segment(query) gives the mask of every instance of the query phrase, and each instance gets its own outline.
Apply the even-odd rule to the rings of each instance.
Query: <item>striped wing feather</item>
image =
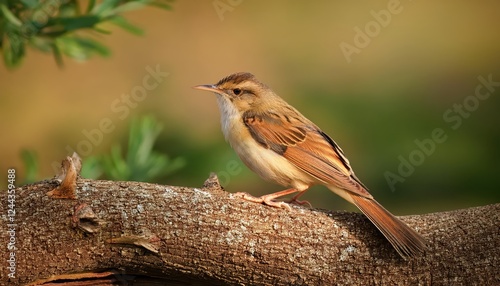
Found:
[[[332,185],[363,197],[372,198],[362,183],[357,179],[352,170],[340,147],[329,137],[315,126],[308,122],[304,123],[295,118],[284,117],[274,113],[254,115],[246,114],[244,121],[254,139],[262,145],[275,151],[282,155],[298,168],[302,170],[325,185]]]

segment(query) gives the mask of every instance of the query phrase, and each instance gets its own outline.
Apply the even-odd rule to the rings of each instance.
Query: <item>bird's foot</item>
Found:
[[[305,200],[302,201],[298,198],[304,194],[306,190],[300,192],[296,195],[289,201],[287,202],[290,204],[304,205],[308,205],[309,208],[312,208],[312,204]]]
[[[286,203],[281,201],[274,201],[274,199],[293,193],[298,191],[297,190],[292,188],[286,190],[270,194],[264,195],[260,197],[256,197],[251,195],[247,193],[241,192],[235,193],[234,196],[241,198],[247,201],[258,203],[262,203],[266,205],[278,208],[284,208],[291,211],[291,207]]]

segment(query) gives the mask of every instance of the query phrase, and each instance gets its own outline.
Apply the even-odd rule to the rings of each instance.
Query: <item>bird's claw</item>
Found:
[[[306,205],[310,208],[312,208],[312,204],[308,201],[304,200],[300,200],[293,198],[291,200],[286,203],[291,204],[299,205],[301,206]]]

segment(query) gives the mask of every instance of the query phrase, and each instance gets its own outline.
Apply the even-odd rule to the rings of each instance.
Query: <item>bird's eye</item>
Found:
[[[236,95],[240,95],[242,91],[242,90],[238,88],[234,88],[236,89],[233,89],[233,93]]]

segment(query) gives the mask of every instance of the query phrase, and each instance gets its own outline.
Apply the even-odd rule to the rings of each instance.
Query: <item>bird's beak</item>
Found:
[[[196,89],[209,91],[218,93],[220,90],[214,85],[197,85],[199,86],[195,86],[192,88]]]

